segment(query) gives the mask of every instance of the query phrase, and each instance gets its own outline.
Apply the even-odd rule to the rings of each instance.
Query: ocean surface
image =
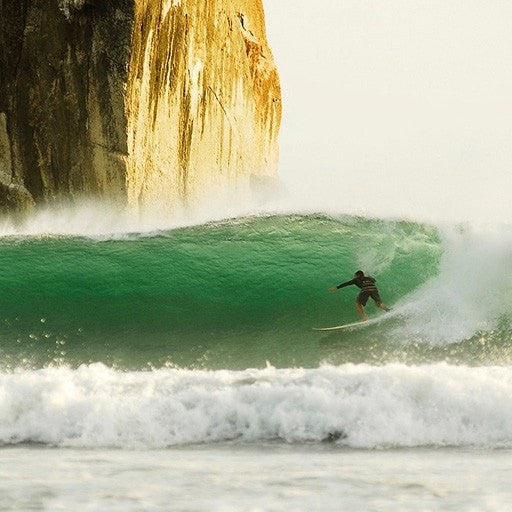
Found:
[[[88,235],[11,231],[0,236],[0,510],[208,510],[223,511],[310,510],[507,511],[511,501],[512,446],[512,228],[479,229],[463,225],[437,227],[413,222],[341,216],[283,214],[250,216],[161,230]],[[394,308],[386,315],[370,303],[366,309],[373,322],[361,328],[327,333],[311,329],[358,321],[354,303],[358,291],[354,286],[331,294],[327,289],[351,278],[359,267],[376,278],[384,302]]]

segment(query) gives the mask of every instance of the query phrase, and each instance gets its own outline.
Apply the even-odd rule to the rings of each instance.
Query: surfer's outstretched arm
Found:
[[[352,280],[339,284],[338,286],[329,288],[329,291],[334,292],[341,288],[352,285],[356,284],[356,279],[352,279]]]

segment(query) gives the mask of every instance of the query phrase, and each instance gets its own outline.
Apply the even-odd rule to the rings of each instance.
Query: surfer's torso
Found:
[[[368,291],[368,292],[377,290],[376,284],[376,280],[370,276],[365,276],[361,277],[357,277],[349,281],[342,283],[336,287],[339,288],[337,289],[352,285],[355,285],[363,291]]]
[[[357,304],[365,306],[370,296],[377,304],[381,304],[381,299],[376,285],[376,281],[373,277],[369,276],[358,276],[351,280],[341,284],[337,286],[337,289],[352,285],[354,285],[361,289],[356,300]]]

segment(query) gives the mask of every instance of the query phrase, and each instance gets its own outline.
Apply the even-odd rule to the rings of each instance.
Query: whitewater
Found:
[[[19,443],[39,443],[51,446],[81,448],[155,449],[184,445],[233,441],[244,444],[277,441],[292,443],[334,442],[340,446],[364,449],[443,446],[512,448],[512,412],[510,405],[512,374],[510,367],[471,368],[444,364],[413,366],[391,364],[379,366],[345,364],[337,367],[325,366],[314,370],[269,368],[236,372],[162,369],[149,372],[117,372],[101,364],[93,364],[73,371],[67,368],[49,368],[27,373],[3,374],[0,379],[2,390],[0,440],[4,445]]]
[[[0,441],[4,456],[0,462],[0,508],[8,510],[283,510],[283,503],[294,510],[503,510],[510,499],[506,471],[512,451],[512,334],[511,320],[512,230],[506,226],[486,228],[472,224],[448,224],[308,211],[244,211],[176,218],[171,226],[159,217],[136,222],[95,206],[76,209],[72,216],[45,210],[19,224],[5,221],[1,228],[0,361]],[[384,301],[394,306],[390,314],[381,313],[370,303],[366,309],[374,321],[362,330],[320,333],[311,328],[356,321],[355,288],[329,293],[328,288],[350,278],[359,267],[375,277]]]

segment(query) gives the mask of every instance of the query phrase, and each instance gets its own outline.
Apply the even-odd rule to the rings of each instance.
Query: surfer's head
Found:
[[[364,272],[361,270],[359,270],[355,272],[355,277],[358,278],[364,277]]]

